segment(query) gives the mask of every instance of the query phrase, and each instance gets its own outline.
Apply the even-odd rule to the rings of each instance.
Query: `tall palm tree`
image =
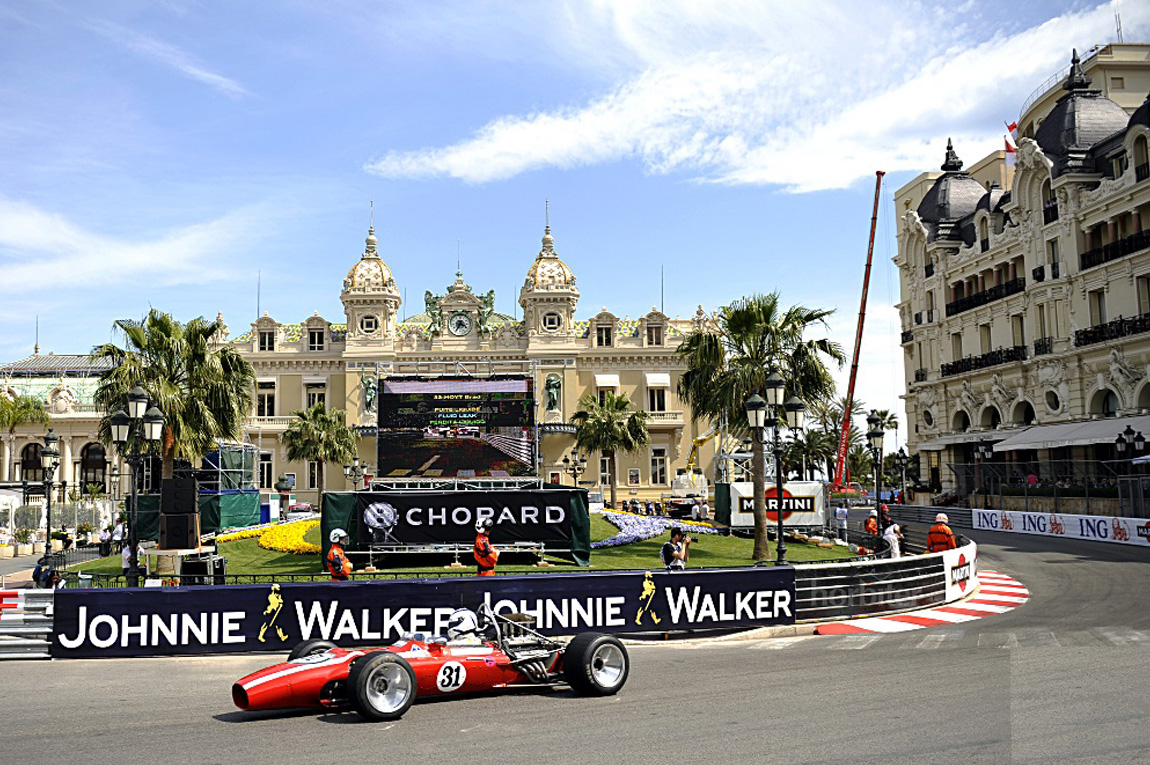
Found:
[[[632,409],[631,401],[625,396],[606,390],[602,404],[594,394],[585,395],[579,402],[580,409],[571,416],[570,421],[576,426],[575,441],[576,447],[589,455],[605,453],[609,456],[612,468],[612,479],[610,483],[611,507],[617,508],[616,486],[618,473],[617,452],[635,453],[650,443],[646,424],[648,412]]]
[[[217,439],[240,440],[251,408],[255,377],[252,367],[234,349],[218,346],[222,324],[198,317],[183,325],[167,313],[152,309],[142,321],[118,320],[113,327],[124,337],[124,348],[108,342],[92,350],[92,359],[112,359],[114,366],[101,374],[94,399],[105,414],[99,425],[100,440],[107,444],[111,442],[110,415],[124,407],[127,392],[137,385],[141,385],[166,419],[161,445],[162,477],[172,478],[176,458],[194,461],[216,446]]]
[[[848,468],[852,476],[860,477],[869,476],[868,481],[873,481],[873,470],[874,462],[870,450],[861,444],[850,447],[847,457],[847,462]]]
[[[816,471],[823,471],[828,463],[833,461],[836,451],[837,441],[828,433],[816,429],[812,429],[796,435],[795,440],[796,457],[800,460],[800,467],[804,469],[807,478],[814,481]]]
[[[795,396],[804,401],[814,401],[831,396],[835,384],[825,363],[833,361],[841,365],[845,358],[840,345],[826,338],[806,339],[806,333],[822,324],[824,329],[833,310],[813,309],[798,305],[783,309],[777,292],[743,298],[721,309],[714,329],[704,328],[690,333],[679,346],[678,352],[688,366],[677,386],[678,395],[692,407],[692,419],[704,417],[715,423],[726,423],[728,428],[742,431],[746,426],[745,403],[750,396],[765,393],[765,379],[776,369],[786,382],[784,397]],[[765,560],[768,556],[765,504],[765,454],[761,439],[752,439],[755,506],[753,515],[755,527],[754,560]]]
[[[346,463],[354,457],[356,452],[356,433],[346,422],[346,412],[339,409],[327,409],[323,403],[318,403],[307,409],[292,411],[293,419],[281,438],[290,461],[311,461],[317,463],[317,484],[318,496],[321,503],[324,490],[324,466],[326,462]]]
[[[4,433],[4,437],[8,442],[8,458],[3,467],[3,480],[11,480],[13,455],[16,429],[23,425],[38,424],[47,425],[50,421],[50,417],[41,401],[31,396],[25,395],[18,395],[11,399],[4,395],[0,395],[0,428]]]

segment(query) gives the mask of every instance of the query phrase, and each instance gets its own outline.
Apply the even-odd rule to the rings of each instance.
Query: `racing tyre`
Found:
[[[571,640],[564,653],[563,665],[565,679],[574,691],[582,695],[608,696],[617,693],[626,682],[629,672],[629,655],[623,644],[614,637],[598,633],[581,633]]]
[[[399,720],[415,700],[417,691],[416,677],[410,665],[403,657],[387,652],[378,652],[356,659],[351,666],[348,681],[348,695],[353,707],[367,721]]]
[[[288,661],[294,661],[302,657],[325,652],[336,647],[333,642],[321,640],[307,640],[296,645],[291,651],[288,656]]]

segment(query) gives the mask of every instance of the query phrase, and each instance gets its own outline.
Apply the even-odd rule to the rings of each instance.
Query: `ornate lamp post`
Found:
[[[573,485],[578,486],[578,478],[585,472],[586,468],[587,459],[585,455],[576,454],[573,460],[569,456],[565,455],[562,460],[565,472],[572,477]]]
[[[906,454],[903,448],[900,448],[893,458],[896,468],[899,472],[901,480],[901,486],[900,493],[903,501],[905,504],[906,482],[906,469],[910,459]]]
[[[41,451],[41,464],[43,472],[43,481],[46,504],[46,518],[45,551],[46,555],[52,552],[52,495],[55,473],[60,461],[60,454],[56,447],[59,439],[50,428],[44,438],[44,445]]]
[[[772,451],[775,459],[777,532],[777,554],[776,565],[786,565],[786,547],[784,537],[784,498],[782,461],[783,449],[780,439],[783,422],[794,431],[803,426],[805,407],[799,399],[793,396],[784,402],[785,383],[777,371],[772,371],[764,383],[766,399],[753,394],[745,404],[749,425],[759,445],[763,442],[763,428],[770,424],[772,431]],[[755,494],[756,511],[761,501],[765,513],[765,482],[756,469]]]
[[[362,487],[364,477],[367,473],[368,468],[366,463],[361,463],[360,459],[357,454],[353,459],[351,463],[343,465],[343,470],[346,478],[351,482],[356,491]]]
[[[110,416],[110,424],[113,440],[131,468],[130,482],[131,511],[129,515],[129,539],[130,549],[128,583],[132,587],[138,586],[138,495],[139,471],[151,446],[161,441],[166,420],[162,412],[155,406],[150,404],[148,393],[138,384],[127,395],[128,411],[118,410]]]
[[[869,430],[867,434],[867,438],[874,468],[875,500],[875,509],[881,504],[880,498],[881,494],[881,479],[884,433],[881,419],[875,410],[871,410],[867,418]]]
[[[281,474],[273,486],[278,493],[280,498],[280,508],[281,520],[285,519],[290,499],[290,492],[294,485],[288,478],[286,474]]]

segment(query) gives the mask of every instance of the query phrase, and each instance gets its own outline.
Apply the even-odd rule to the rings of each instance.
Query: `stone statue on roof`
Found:
[[[425,311],[430,321],[430,329],[433,335],[438,335],[440,331],[441,319],[441,313],[439,305],[439,296],[434,295],[429,289],[425,293]]]
[[[481,331],[488,332],[492,329],[488,324],[494,312],[495,294],[495,290],[490,290],[481,297],[481,306],[479,310],[478,317],[479,327]]]

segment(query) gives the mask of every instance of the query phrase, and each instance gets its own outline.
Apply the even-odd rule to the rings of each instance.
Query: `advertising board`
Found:
[[[823,526],[825,514],[824,484],[818,482],[809,482],[789,481],[783,485],[783,516],[784,526],[795,527]],[[738,528],[748,528],[754,525],[753,514],[754,498],[752,482],[735,482],[730,484],[732,509],[730,526]],[[765,493],[768,524],[777,524],[779,503],[776,497],[776,485],[768,483]]]
[[[939,552],[943,559],[946,578],[946,594],[945,601],[950,602],[960,599],[970,594],[977,584],[977,546],[972,542],[956,549]]]
[[[533,381],[529,376],[507,375],[481,378],[409,376],[386,378],[381,381],[377,403],[378,451],[378,476],[382,478],[502,477],[535,475],[535,434]]]
[[[1142,546],[1150,545],[1150,520],[1133,518],[1053,513],[1031,513],[1019,511],[984,509],[972,509],[973,528],[981,530],[1027,534]]]

